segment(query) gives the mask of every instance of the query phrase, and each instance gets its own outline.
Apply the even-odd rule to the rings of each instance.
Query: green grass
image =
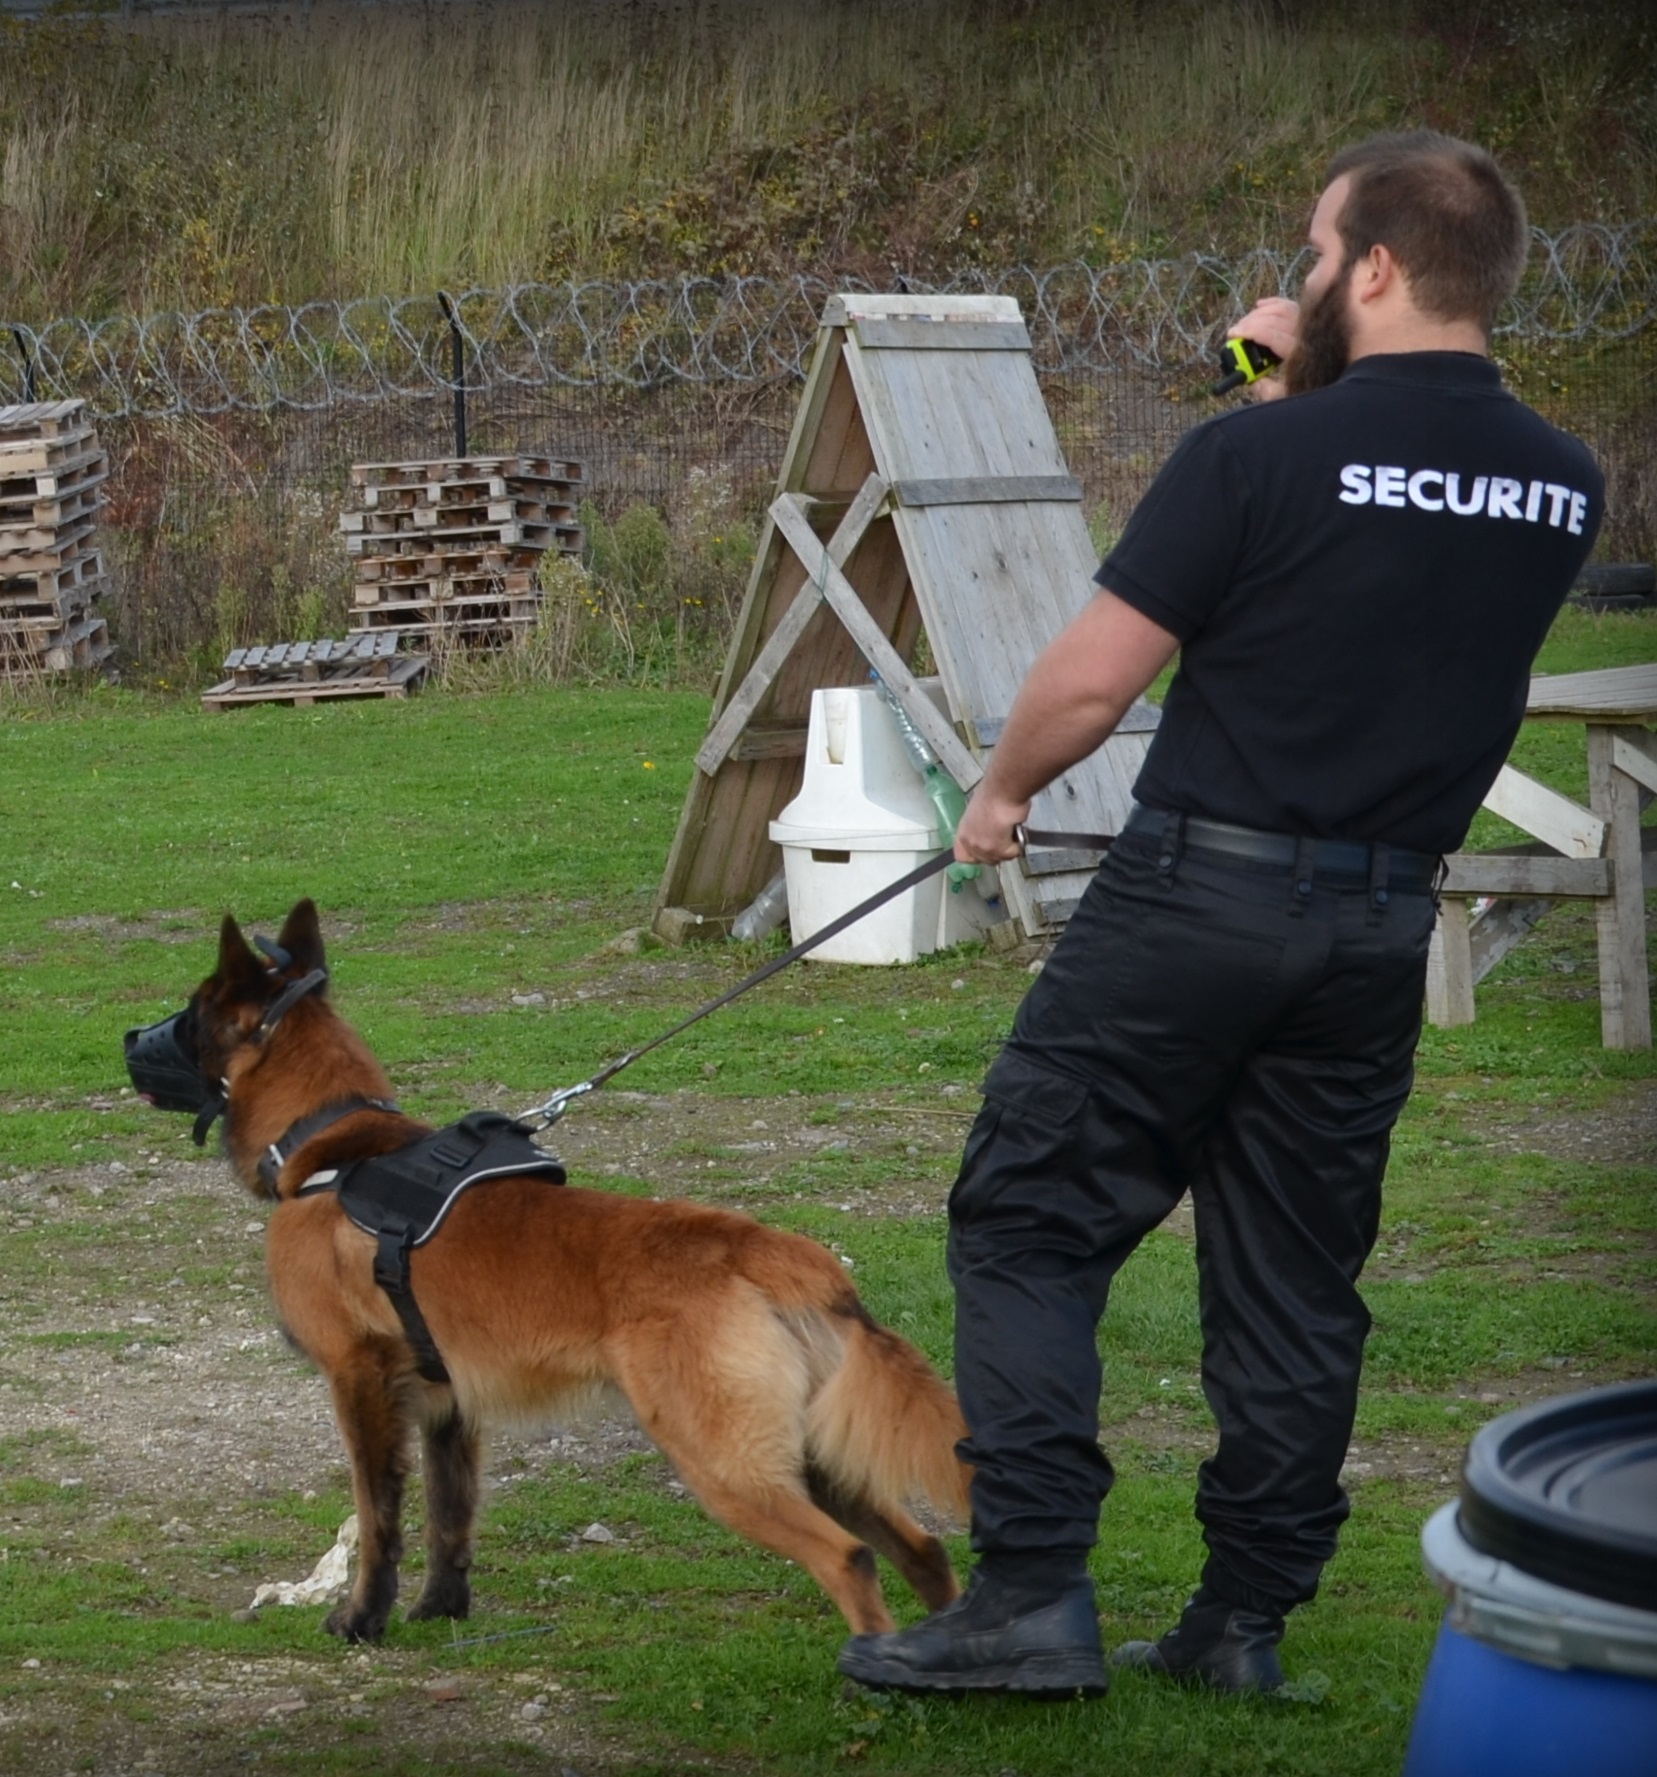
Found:
[[[1616,1117],[1657,1075],[1652,1056],[1600,1049],[1590,913],[1560,909],[1480,989],[1474,1026],[1424,1034],[1417,1092],[1397,1132],[1382,1235],[1365,1288],[1375,1321],[1354,1449],[1354,1515],[1319,1600],[1295,1617],[1287,1656],[1300,1702],[1276,1709],[1179,1694],[1125,1676],[1102,1703],[1053,1710],[989,1698],[959,1706],[848,1694],[833,1673],[839,1618],[804,1574],[713,1527],[648,1454],[591,1472],[551,1459],[493,1491],[481,1531],[475,1617],[465,1625],[395,1623],[383,1649],[353,1653],[322,1638],[316,1609],[233,1619],[256,1576],[308,1571],[349,1507],[338,1466],[298,1493],[198,1496],[189,1473],[157,1473],[127,1499],[70,1484],[91,1446],[54,1420],[0,1442],[0,1718],[53,1702],[64,1768],[96,1768],[100,1733],[172,1749],[157,1768],[377,1774],[391,1767],[388,1734],[420,1709],[423,1739],[394,1768],[427,1775],[558,1769],[553,1743],[529,1735],[520,1705],[536,1695],[644,1771],[1129,1772],[1377,1777],[1397,1771],[1441,1610],[1418,1565],[1421,1523],[1451,1493],[1465,1439],[1510,1401],[1648,1371],[1657,1342],[1657,1166],[1649,1158],[1512,1144],[1500,1132],[1530,1119]],[[484,1101],[528,1105],[735,982],[770,946],[599,953],[620,931],[645,925],[707,714],[704,699],[665,693],[528,690],[508,695],[215,715],[122,694],[9,706],[0,749],[0,1180],[115,1162],[161,1178],[190,1156],[186,1121],[142,1110],[123,1089],[121,1030],[175,1008],[210,966],[222,911],[269,931],[301,893],[321,904],[342,1008],[382,1054],[406,1103],[439,1118]],[[571,1117],[621,1162],[606,1183],[739,1202],[840,1252],[873,1310],[949,1366],[950,1299],[939,1204],[977,1080],[1027,981],[1022,958],[971,948],[903,970],[795,968],[660,1050]],[[1093,1564],[1108,1636],[1158,1630],[1178,1607],[1202,1557],[1190,1492],[1207,1440],[1189,1240],[1163,1229],[1121,1274],[1102,1333],[1107,1438],[1120,1475]],[[185,1191],[143,1226],[68,1171],[53,1216],[0,1194],[0,1276],[30,1314],[0,1313],[0,1343],[37,1364],[169,1362],[167,1327],[125,1328],[135,1289],[183,1291],[213,1316],[250,1306],[253,1255],[196,1244],[253,1209]],[[1553,672],[1652,657],[1657,618],[1563,615],[1542,661]],[[1515,757],[1580,795],[1580,737],[1534,724]],[[295,1715],[234,1712],[237,1696],[289,1684],[309,1700]],[[169,1728],[178,1699],[222,1680],[228,1699]],[[471,1701],[439,1716],[421,1687],[455,1674]],[[757,1151],[786,1121],[822,1145]],[[196,1540],[157,1538],[155,1518],[207,1524]],[[0,1719],[0,1764],[28,1756]],[[578,1539],[595,1519],[617,1533],[607,1547]],[[417,1512],[404,1593],[419,1580]],[[245,1362],[292,1364],[274,1344]]]

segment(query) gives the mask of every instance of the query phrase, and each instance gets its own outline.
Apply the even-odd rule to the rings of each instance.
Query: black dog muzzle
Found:
[[[201,1109],[211,1093],[201,1071],[193,1010],[189,1007],[150,1025],[127,1030],[124,1039],[125,1062],[135,1091],[146,1102],[159,1109],[193,1114]]]

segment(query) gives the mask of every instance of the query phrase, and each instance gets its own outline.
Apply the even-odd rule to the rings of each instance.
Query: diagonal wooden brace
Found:
[[[805,565],[807,571],[871,665],[904,708],[935,753],[942,768],[952,776],[963,791],[970,791],[983,776],[983,769],[955,733],[952,724],[936,708],[866,608],[855,589],[811,527],[798,496],[786,494],[773,503],[769,515]]]
[[[780,621],[754,659],[737,690],[708,733],[694,760],[700,770],[710,777],[716,773],[742,735],[762,699],[823,600],[824,593],[811,571],[812,563],[826,547],[813,534],[810,553],[800,552],[809,575]],[[886,482],[876,473],[869,474],[825,549],[836,567],[844,566],[880,509],[889,491]]]

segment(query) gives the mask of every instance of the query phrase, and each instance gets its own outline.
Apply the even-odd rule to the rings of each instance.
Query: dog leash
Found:
[[[951,849],[945,849],[826,925],[662,1033],[610,1063],[588,1079],[554,1093],[549,1099],[516,1117],[518,1123],[533,1130],[544,1130],[559,1120],[575,1100],[603,1086],[625,1068],[717,1010],[746,993],[891,900],[956,862]],[[1111,845],[1114,836],[1031,829],[1021,825],[1014,830],[1022,846],[1105,851]]]

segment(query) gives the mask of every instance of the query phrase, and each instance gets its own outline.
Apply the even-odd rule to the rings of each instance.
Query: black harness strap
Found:
[[[296,1122],[260,1156],[257,1167],[258,1174],[273,1199],[277,1194],[277,1180],[289,1157],[313,1137],[341,1120],[365,1110],[400,1113],[400,1107],[395,1101],[353,1095],[349,1098],[332,1102]]]
[[[413,1294],[410,1273],[410,1254],[415,1241],[415,1229],[411,1223],[399,1227],[389,1222],[378,1231],[373,1270],[375,1281],[391,1301],[415,1357],[417,1370],[421,1377],[433,1383],[447,1384],[451,1379]]]
[[[429,1382],[447,1383],[451,1378],[413,1292],[410,1258],[413,1249],[434,1237],[458,1197],[472,1186],[493,1178],[535,1176],[561,1186],[567,1177],[561,1163],[533,1142],[523,1125],[499,1112],[480,1111],[387,1153],[356,1160],[335,1171],[318,1173],[300,1189],[301,1196],[332,1189],[352,1223],[375,1238],[374,1279],[393,1305],[415,1357],[418,1373]]]

